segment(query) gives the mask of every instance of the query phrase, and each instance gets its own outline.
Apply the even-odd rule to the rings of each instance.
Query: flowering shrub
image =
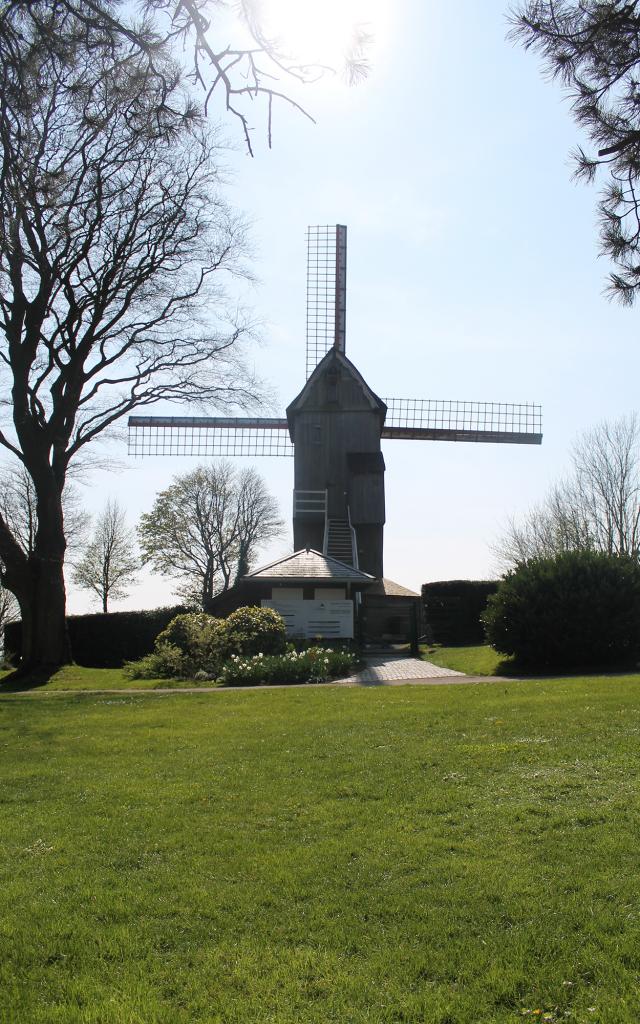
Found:
[[[259,653],[266,655],[277,655],[286,650],[286,634],[284,620],[275,610],[267,608],[245,607],[235,611],[225,621],[204,613],[189,613],[176,616],[156,638],[154,652],[137,661],[126,663],[123,669],[130,678],[174,678],[208,680],[217,678],[230,657],[241,655],[249,656]]]
[[[204,682],[213,680],[226,685],[262,685],[270,683],[306,683],[321,682],[349,674],[355,664],[355,657],[347,651],[314,646],[297,651],[292,644],[287,645],[284,620],[274,609],[248,607],[239,609],[223,621],[202,613],[178,615],[157,638],[154,652],[139,660],[125,664],[125,672],[132,678],[181,678]]]
[[[312,647],[300,652],[293,650],[281,655],[271,655],[257,654],[250,657],[233,655],[225,665],[218,680],[222,684],[232,686],[251,685],[308,683],[321,682],[349,674],[355,663],[355,657],[349,652],[332,650],[319,647]]]

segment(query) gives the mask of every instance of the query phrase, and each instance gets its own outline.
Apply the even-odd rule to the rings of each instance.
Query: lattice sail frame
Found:
[[[540,444],[542,439],[542,411],[540,405],[529,403],[520,404],[448,400],[406,399],[386,398],[385,403],[388,409],[382,434],[383,438],[393,438],[474,441],[485,441],[497,443],[521,443]]]
[[[343,225],[316,225],[307,227],[307,299],[306,322],[306,378],[308,379],[320,361],[333,346],[345,353],[346,337],[346,284],[347,228]]]
[[[183,456],[262,457],[292,457],[295,451],[289,436],[287,420],[259,418],[153,417],[129,417],[128,454],[135,457],[176,455]]]
[[[542,440],[542,418],[541,405],[460,401],[387,398],[388,412],[381,435],[383,439],[430,440],[485,443],[540,444]],[[294,452],[285,418],[150,417],[129,418],[129,454],[133,456],[166,455],[203,456],[292,457]]]

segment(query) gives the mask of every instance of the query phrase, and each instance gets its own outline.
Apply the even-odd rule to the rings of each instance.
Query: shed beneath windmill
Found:
[[[311,549],[303,549],[263,566],[244,576],[235,587],[213,599],[208,610],[215,615],[225,615],[241,605],[260,605],[274,608],[284,617],[288,637],[303,639],[353,639],[357,636],[358,613],[363,593],[376,582],[374,577],[332,557]]]
[[[225,616],[243,605],[273,607],[284,617],[288,637],[304,639],[357,639],[368,647],[410,645],[413,651],[417,651],[417,639],[422,630],[420,595],[386,578],[376,578],[346,563],[312,549],[302,549],[259,568],[241,578],[235,586],[214,598],[207,609],[212,615]]]
[[[392,646],[409,644],[413,654],[418,652],[418,638],[424,631],[422,602],[419,594],[387,578],[377,578],[364,594],[360,610],[359,634],[364,647]]]

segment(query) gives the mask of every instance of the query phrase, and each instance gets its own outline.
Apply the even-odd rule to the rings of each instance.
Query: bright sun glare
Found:
[[[324,65],[340,71],[347,60],[358,54],[354,50],[354,45],[361,36],[371,37],[377,44],[381,28],[383,0],[260,0],[258,18],[263,36],[286,58],[304,64]],[[369,48],[365,47],[365,56],[370,56]]]

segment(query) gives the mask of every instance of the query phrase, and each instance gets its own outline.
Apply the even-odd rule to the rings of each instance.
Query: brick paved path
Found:
[[[367,664],[365,668],[337,682],[370,685],[382,685],[397,682],[456,677],[466,678],[463,673],[446,668],[441,668],[428,662],[413,658],[386,656],[366,658]]]

